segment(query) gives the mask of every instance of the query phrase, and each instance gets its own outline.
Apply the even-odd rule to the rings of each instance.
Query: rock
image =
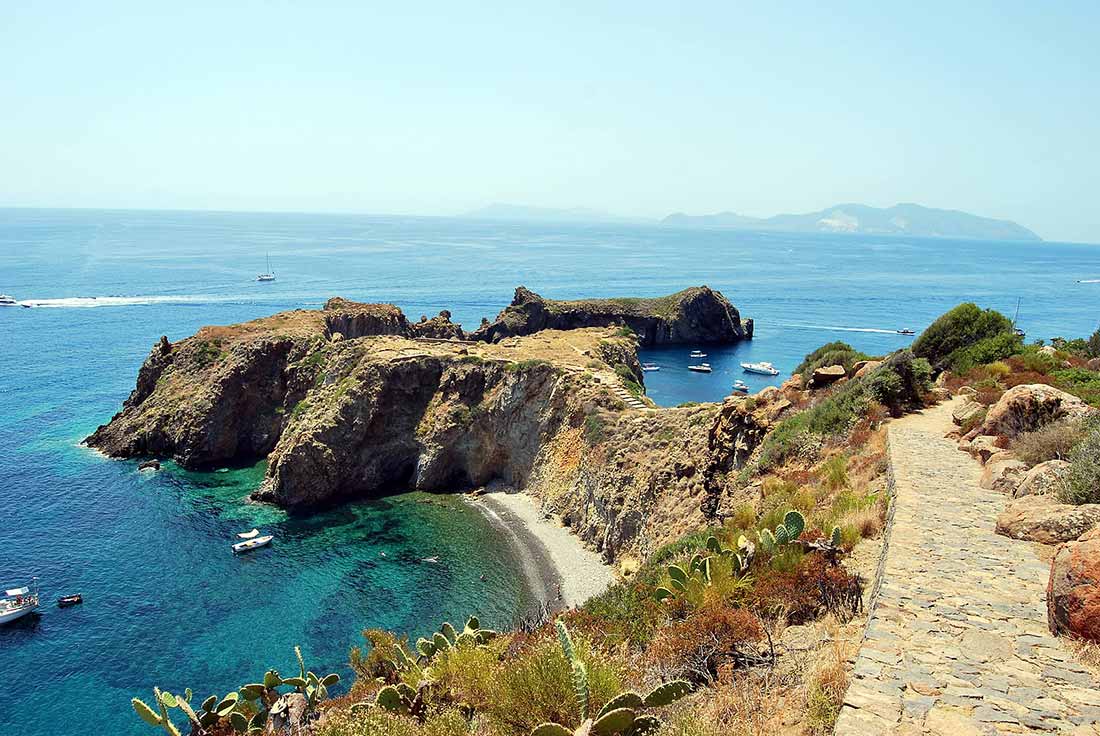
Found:
[[[956,395],[967,397],[974,397],[978,394],[977,390],[972,387],[967,385],[961,387],[956,391]]]
[[[1057,352],[1056,348],[1049,345],[1040,347],[1037,352],[1044,355],[1050,356],[1054,356]]]
[[[1007,453],[997,453],[1002,459],[992,456],[985,466],[979,483],[980,487],[1001,492],[1012,495],[1019,481],[1028,470],[1026,463],[1012,457]]]
[[[843,378],[848,374],[842,365],[833,365],[818,368],[814,370],[809,383],[809,388],[813,389],[823,387],[831,384]]]
[[[142,462],[138,465],[139,472],[141,470],[150,470],[159,471],[161,467],[160,462],[156,460],[151,460]]]
[[[1087,369],[1095,371],[1100,371],[1100,357],[1091,359],[1087,363]]]
[[[1070,466],[1069,462],[1061,460],[1051,460],[1037,465],[1029,470],[1023,477],[1017,485],[1013,495],[1017,498],[1030,495],[1038,495],[1055,496],[1064,484],[1066,480]]]
[[[753,320],[742,320],[738,311],[721,293],[704,286],[690,288],[665,297],[636,299],[594,299],[571,301],[548,300],[521,286],[516,289],[512,304],[498,315],[496,321],[473,332],[470,338],[495,343],[512,336],[527,335],[546,329],[566,330],[587,327],[604,327],[627,326],[634,332],[643,346],[683,343],[730,343],[753,338]]]
[[[854,378],[861,378],[871,373],[882,364],[882,361],[872,360],[865,360],[863,361],[859,361],[854,364],[850,372],[850,376]]]
[[[1057,635],[1070,635],[1094,641],[1100,641],[1100,531],[1095,529],[1084,535],[1077,541],[1062,545],[1056,553],[1052,562],[1047,594],[1048,623],[1051,631]]]
[[[1076,539],[1100,523],[1100,504],[1071,505],[1060,503],[1052,497],[1044,495],[1027,495],[1011,501],[997,519],[995,532],[1007,537],[1049,544],[1055,544]]]
[[[264,727],[264,736],[295,736],[305,732],[301,730],[305,720],[308,704],[305,696],[297,692],[282,694],[270,708],[269,715]]]
[[[980,434],[995,435],[1013,438],[1023,433],[1036,430],[1052,422],[1067,418],[1081,417],[1093,411],[1084,401],[1068,393],[1044,384],[1027,384],[1011,388],[989,409],[980,429]]]
[[[980,403],[966,397],[952,412],[952,420],[957,425],[962,426],[971,420],[981,415],[986,411],[986,407]]]
[[[994,455],[1003,449],[996,445],[998,437],[986,435],[980,435],[969,440],[967,445],[960,444],[960,449],[964,449],[978,459],[984,464]]]

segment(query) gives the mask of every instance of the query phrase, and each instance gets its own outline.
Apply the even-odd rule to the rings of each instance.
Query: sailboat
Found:
[[[0,624],[5,624],[14,621],[34,612],[38,608],[39,598],[37,578],[33,578],[31,586],[27,586],[5,590],[0,597]]]
[[[270,255],[267,253],[267,271],[258,275],[255,281],[262,282],[268,282],[275,281],[276,277],[271,269],[270,262]]]

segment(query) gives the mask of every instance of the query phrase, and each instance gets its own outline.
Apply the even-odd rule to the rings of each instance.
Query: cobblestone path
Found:
[[[889,457],[895,495],[884,560],[866,632],[836,729],[838,736],[874,734],[966,736],[970,734],[1033,733],[1100,734],[1100,688],[1058,639],[1050,635],[1046,623],[1045,592],[1050,566],[1040,561],[1028,544],[995,535],[994,524],[1007,499],[1000,493],[979,488],[980,465],[944,436],[951,428],[952,401],[889,424]]]

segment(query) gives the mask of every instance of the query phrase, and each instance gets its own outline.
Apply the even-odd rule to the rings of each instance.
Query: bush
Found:
[[[979,365],[983,365],[993,363],[1020,353],[1023,348],[1022,338],[1011,332],[1007,332],[983,339],[973,344],[954,351],[944,359],[942,366],[957,374],[964,373]],[[1042,355],[1033,352],[1034,356]]]
[[[661,629],[646,651],[647,662],[664,679],[684,679],[697,684],[712,683],[717,679],[719,666],[747,649],[763,638],[763,630],[758,619],[747,611],[719,604],[710,604],[702,608],[683,621],[673,623]]]
[[[1064,502],[1073,504],[1100,503],[1100,429],[1094,428],[1069,454],[1070,467],[1066,484],[1059,495]]]
[[[1094,406],[1100,406],[1100,372],[1079,368],[1059,370],[1052,373],[1053,383],[1057,387],[1080,398],[1084,401]]]
[[[600,640],[608,646],[615,646],[624,642],[634,646],[644,646],[652,637],[662,618],[662,612],[647,586],[617,583],[600,595],[588,600],[570,622],[572,626],[591,634],[598,634]]]
[[[1089,338],[1087,342],[1087,357],[1094,358],[1100,357],[1100,328],[1098,328]]]
[[[591,414],[586,417],[584,425],[584,438],[589,445],[597,445],[603,442],[606,437],[604,420],[597,414]]]
[[[835,341],[822,346],[807,355],[799,366],[795,369],[795,373],[801,373],[805,381],[809,379],[815,369],[826,366],[835,365],[842,365],[846,371],[850,371],[854,364],[862,360],[866,360],[871,357],[857,350],[848,344],[840,341]]]
[[[1082,423],[1074,420],[1063,420],[1046,425],[1035,431],[1022,434],[1014,440],[1011,449],[1020,460],[1032,466],[1051,460],[1064,460],[1068,459],[1074,447],[1086,437],[1087,433]]]
[[[973,303],[963,303],[938,318],[916,339],[912,346],[913,353],[918,357],[927,359],[930,364],[939,369],[946,367],[947,360],[952,353],[1003,333],[1012,334],[1012,323],[1007,317],[991,309],[983,310]]]

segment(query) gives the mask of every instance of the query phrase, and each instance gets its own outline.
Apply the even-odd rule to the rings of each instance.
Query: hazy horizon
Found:
[[[458,10],[439,3],[403,8],[322,3],[303,9],[248,1],[229,8],[201,2],[186,7],[119,1],[9,8],[0,32],[0,58],[11,72],[0,83],[8,108],[0,123],[0,206],[455,216],[495,203],[560,209],[589,208],[628,218],[657,220],[675,211],[701,215],[728,210],[752,216],[808,212],[849,201],[885,208],[904,201],[1013,221],[1052,241],[1100,242],[1100,218],[1092,201],[1098,181],[1100,124],[1095,97],[1100,51],[1090,39],[1100,8],[1082,2],[1053,7],[990,3],[891,8],[861,2],[830,8],[795,2],[782,9],[703,3],[684,10],[669,6],[610,3],[547,7],[499,3]]]

